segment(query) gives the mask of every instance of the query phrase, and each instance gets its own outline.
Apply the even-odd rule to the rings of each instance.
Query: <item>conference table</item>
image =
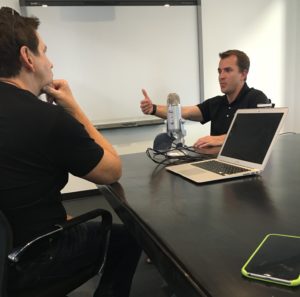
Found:
[[[132,154],[123,156],[123,176],[119,182],[108,186],[99,186],[102,192],[113,208],[135,237],[156,266],[177,297],[192,297],[196,296],[215,297],[273,297],[300,296],[299,287],[292,288],[249,279],[241,275],[241,268],[265,236],[270,233],[300,235],[300,221],[299,217],[300,205],[300,134],[287,134],[279,136],[267,165],[261,175],[205,184],[196,184],[165,170],[165,166],[159,166],[147,157],[145,153]]]

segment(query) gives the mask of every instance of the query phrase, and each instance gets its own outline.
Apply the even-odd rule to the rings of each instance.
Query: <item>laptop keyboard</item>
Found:
[[[243,168],[232,165],[226,163],[220,162],[216,160],[212,160],[204,162],[203,162],[192,164],[192,165],[209,171],[222,175],[229,175],[238,173],[243,172],[250,171],[247,169]]]

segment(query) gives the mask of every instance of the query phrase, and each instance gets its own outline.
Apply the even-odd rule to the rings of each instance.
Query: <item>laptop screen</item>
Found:
[[[238,113],[232,126],[226,141],[220,154],[222,156],[238,159],[253,163],[262,164],[274,137],[282,117],[284,116],[284,112],[272,113],[266,113],[262,112],[257,114],[251,113]]]

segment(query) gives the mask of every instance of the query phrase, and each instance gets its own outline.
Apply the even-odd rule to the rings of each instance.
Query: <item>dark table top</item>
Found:
[[[185,290],[190,293],[182,296],[244,297],[285,296],[300,296],[299,288],[290,288],[247,279],[242,276],[240,271],[242,266],[265,236],[270,233],[300,235],[300,222],[299,218],[300,202],[300,135],[281,135],[276,144],[264,172],[259,176],[199,185],[166,171],[164,167],[159,167],[142,153],[123,156],[123,176],[119,183],[103,188],[105,195],[125,223],[131,228],[166,279],[170,281],[180,295]]]

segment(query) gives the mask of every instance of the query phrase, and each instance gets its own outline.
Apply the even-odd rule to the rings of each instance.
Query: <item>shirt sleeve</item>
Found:
[[[82,124],[62,109],[59,115],[53,130],[53,140],[55,143],[56,157],[56,161],[62,170],[66,170],[76,176],[82,177],[87,174],[99,163],[102,158],[104,153],[103,148],[96,143],[89,135]]]
[[[207,99],[203,102],[197,105],[197,106],[200,110],[202,114],[203,119],[200,124],[204,124],[212,120],[213,117],[216,112],[220,107],[221,102],[222,98],[221,96],[217,96],[212,98]]]

